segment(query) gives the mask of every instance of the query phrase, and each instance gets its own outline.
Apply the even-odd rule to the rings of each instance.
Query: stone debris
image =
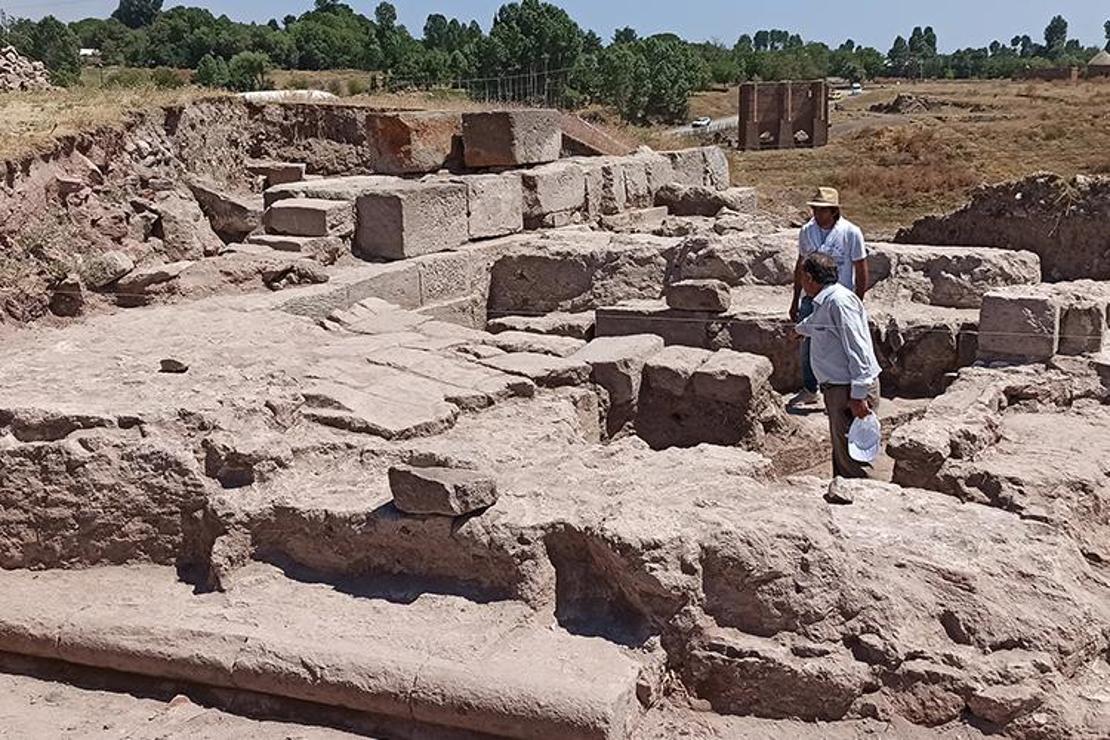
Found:
[[[554,161],[560,157],[562,146],[561,116],[557,110],[512,110],[468,113],[462,115],[462,131],[465,162],[468,167],[509,167],[542,164]]]
[[[665,295],[667,306],[676,310],[711,313],[722,313],[728,311],[731,305],[731,296],[729,286],[721,280],[686,280],[673,283],[667,286]]]
[[[242,241],[252,234],[261,230],[264,210],[262,197],[228,193],[209,181],[194,180],[189,183],[190,189],[215,232],[226,242]]]
[[[11,46],[0,47],[0,91],[41,91],[53,89],[48,71],[42,62],[31,60],[19,54],[17,50]]]
[[[654,205],[666,207],[671,215],[680,216],[715,216],[723,210],[743,214],[756,212],[758,198],[755,188],[747,188],[733,187],[723,190],[703,185],[683,185],[676,182],[661,187],[655,194]]]
[[[160,361],[160,372],[168,374],[183,374],[189,372],[189,366],[185,363],[179,360],[172,358],[167,358]]]
[[[93,290],[100,290],[112,284],[134,269],[134,262],[129,256],[121,252],[112,250],[95,257],[83,264],[81,271],[81,276],[85,284]]]
[[[50,310],[54,315],[64,317],[74,317],[79,315],[83,312],[85,303],[84,287],[79,275],[69,274],[54,287],[50,301]]]
[[[854,503],[855,497],[852,484],[846,479],[837,477],[829,485],[828,489],[824,496],[824,500],[833,505],[850,505]]]
[[[394,505],[404,514],[456,517],[470,514],[492,507],[497,501],[496,482],[491,478],[476,471],[445,468],[426,468],[396,467],[389,470],[389,483]]]

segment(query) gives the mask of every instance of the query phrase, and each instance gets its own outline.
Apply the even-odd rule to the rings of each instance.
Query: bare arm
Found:
[[[793,294],[790,309],[790,319],[797,324],[798,310],[799,302],[802,290],[802,286],[801,277],[804,258],[799,257],[796,263],[794,271],[793,288]]]
[[[870,274],[868,260],[864,258],[853,263],[855,283],[855,291],[858,297],[863,301],[869,286]]]

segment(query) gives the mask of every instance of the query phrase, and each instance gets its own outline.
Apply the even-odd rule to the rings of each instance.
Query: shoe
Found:
[[[793,397],[788,404],[790,407],[815,405],[819,402],[819,397],[817,393],[806,390],[803,390]]]

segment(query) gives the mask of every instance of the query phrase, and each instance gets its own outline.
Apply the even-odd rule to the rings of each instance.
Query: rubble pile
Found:
[[[49,73],[42,62],[30,60],[23,56],[12,46],[4,46],[0,51],[0,92],[49,90],[53,87],[50,81]]]

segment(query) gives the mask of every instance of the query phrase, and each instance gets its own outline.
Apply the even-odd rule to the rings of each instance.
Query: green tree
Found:
[[[1068,25],[1067,21],[1062,15],[1056,15],[1050,22],[1045,30],[1044,35],[1047,53],[1053,57],[1057,57],[1063,53],[1067,43]]]
[[[8,33],[8,41],[21,53],[30,58],[42,62],[48,70],[52,84],[63,86],[70,86],[80,81],[79,40],[69,27],[52,16],[46,16],[38,22],[22,20],[13,23]]]
[[[911,59],[909,46],[905,38],[901,36],[897,36],[887,56],[890,72],[896,76],[905,76],[910,66]]]
[[[152,23],[162,9],[163,0],[120,0],[118,7],[113,13],[111,17],[117,20],[126,26],[133,29],[148,26]]]
[[[221,88],[229,85],[229,71],[227,62],[222,58],[207,54],[201,60],[198,65],[195,78],[198,85],[210,88]]]
[[[638,33],[632,27],[626,27],[615,30],[613,38],[613,44],[630,43],[635,43],[639,38]]]
[[[258,52],[244,51],[234,56],[228,64],[228,85],[231,89],[242,92],[258,90],[263,88],[267,85],[266,76],[270,68],[270,60],[264,53]]]

